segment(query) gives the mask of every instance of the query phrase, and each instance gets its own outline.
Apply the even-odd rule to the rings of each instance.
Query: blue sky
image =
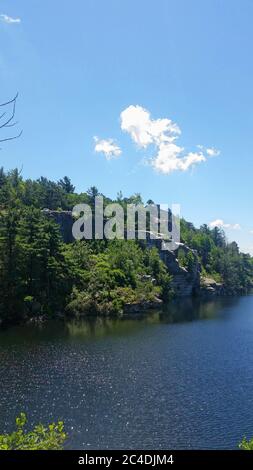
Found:
[[[0,0],[0,25],[0,99],[4,101],[19,91],[17,117],[24,132],[20,140],[4,144],[0,153],[0,164],[9,169],[16,167],[23,168],[23,176],[35,178],[43,175],[56,180],[68,174],[79,191],[95,184],[105,194],[115,196],[120,189],[125,196],[139,191],[145,200],[150,198],[161,203],[180,203],[183,216],[197,225],[217,220],[223,221],[228,238],[237,240],[244,251],[253,251],[253,220],[251,214],[252,189],[253,63],[252,54],[253,32],[252,26],[253,4],[252,0],[176,0],[107,0],[53,0]],[[98,149],[108,149],[108,143],[121,149],[114,156],[95,151],[95,145],[101,144]],[[178,125],[182,133],[173,135],[171,131],[172,122]],[[208,156],[208,149],[216,149],[220,155]]]

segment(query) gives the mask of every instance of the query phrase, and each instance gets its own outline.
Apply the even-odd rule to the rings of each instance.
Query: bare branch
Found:
[[[5,127],[8,128],[16,126],[18,123],[18,121],[15,121],[14,123],[6,125]]]
[[[16,103],[18,96],[18,92],[15,97],[11,100],[7,102],[0,104],[0,107],[3,107],[7,106],[12,105],[12,111],[10,117],[5,120],[5,121],[1,123],[1,121],[7,113],[7,111],[4,112],[0,117],[0,130],[6,128],[10,128],[16,126],[18,122],[12,122],[15,116],[16,110]],[[22,135],[22,130],[20,133],[12,137],[8,137],[1,139],[0,138],[0,143],[17,139],[18,138]]]
[[[0,143],[8,141],[14,140],[20,137],[21,137],[22,133],[23,135],[23,130],[17,135],[12,137],[6,138],[0,140]]]
[[[16,101],[18,97],[19,93],[17,93],[15,97],[11,100],[5,103],[1,103],[0,106],[1,107],[7,106],[8,105]]]
[[[16,107],[16,101],[13,101],[13,107],[12,114],[8,120],[4,123],[0,125],[0,129],[1,129],[8,126],[9,124],[13,119],[15,115]]]

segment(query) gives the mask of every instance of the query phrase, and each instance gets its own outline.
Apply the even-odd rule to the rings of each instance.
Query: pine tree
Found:
[[[10,208],[0,213],[0,319],[3,320],[9,319],[10,321],[15,318],[19,318],[22,314],[21,303],[22,294],[21,293],[22,288],[20,280],[19,266],[17,262],[19,254],[17,240],[17,226],[19,218],[19,210],[14,207],[10,207]]]

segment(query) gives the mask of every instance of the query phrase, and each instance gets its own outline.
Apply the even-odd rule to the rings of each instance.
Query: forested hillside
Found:
[[[52,317],[65,314],[79,316],[88,314],[99,315],[120,315],[126,303],[152,302],[160,298],[166,302],[172,297],[171,278],[164,263],[160,259],[157,249],[148,249],[145,244],[137,241],[82,241],[66,244],[62,240],[58,225],[41,211],[45,208],[58,211],[71,210],[76,203],[84,202],[94,205],[94,199],[99,193],[96,187],[92,187],[83,193],[77,194],[69,178],[65,177],[57,183],[42,177],[38,180],[24,180],[17,169],[6,173],[1,168],[0,173],[0,316],[2,324],[17,322],[31,318]],[[198,229],[182,219],[181,223],[182,241],[197,252],[203,276],[210,276],[217,281],[224,283],[227,293],[231,294],[247,291],[251,286],[253,275],[253,262],[250,255],[240,253],[236,243],[227,243],[224,233],[217,228],[211,230],[205,225]],[[142,203],[141,197],[138,193],[126,199],[120,192],[116,200],[124,206],[128,203]],[[190,254],[179,253],[180,264],[190,270],[192,261]],[[105,203],[114,202],[105,197]]]

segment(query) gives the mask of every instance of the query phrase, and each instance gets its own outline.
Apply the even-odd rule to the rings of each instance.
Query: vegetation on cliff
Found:
[[[225,236],[224,231],[217,227],[210,229],[205,223],[198,230],[191,224],[181,219],[181,240],[197,252],[199,261],[201,266],[201,273],[203,277],[210,277],[218,282],[223,283],[226,294],[246,293],[252,284],[253,274],[253,259],[249,254],[241,253],[236,242],[228,243]],[[188,259],[186,263],[191,264],[192,260]]]
[[[171,277],[156,248],[148,249],[144,242],[130,241],[113,241],[100,240],[75,242],[71,244],[64,243],[58,226],[53,219],[45,216],[41,209],[61,210],[71,210],[76,203],[85,202],[92,206],[98,191],[94,186],[84,193],[77,194],[70,180],[66,177],[56,183],[44,178],[35,181],[23,179],[16,169],[6,174],[2,168],[0,174],[0,321],[5,324],[43,316],[52,316],[64,312],[71,315],[81,316],[86,314],[103,315],[118,315],[122,313],[125,304],[147,301],[154,302],[158,297],[166,301],[172,296]],[[253,275],[253,263],[250,255],[240,253],[236,243],[227,243],[223,232],[217,228],[211,230],[205,225],[198,229],[182,219],[182,241],[196,251],[204,275],[206,274],[223,283],[230,293],[246,291],[251,284]],[[127,203],[136,204],[142,202],[139,193],[125,199],[120,193],[117,199],[124,207]],[[193,261],[190,251],[187,255],[179,253],[180,261],[190,272]],[[105,197],[105,202],[114,202]]]

